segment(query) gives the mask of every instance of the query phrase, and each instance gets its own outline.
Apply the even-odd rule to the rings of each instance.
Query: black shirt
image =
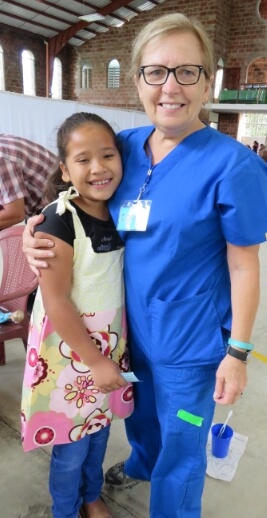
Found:
[[[93,249],[97,253],[104,253],[117,250],[125,246],[124,245],[117,231],[111,216],[108,221],[100,220],[86,213],[71,201],[70,202],[76,209],[77,214],[81,222],[87,237],[90,237]],[[41,231],[56,237],[73,246],[73,242],[75,238],[75,234],[72,213],[68,210],[61,216],[56,213],[57,203],[52,203],[44,209],[43,213],[45,217],[44,222],[35,226],[35,231]]]

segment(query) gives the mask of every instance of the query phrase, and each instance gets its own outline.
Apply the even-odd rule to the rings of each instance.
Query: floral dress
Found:
[[[89,368],[69,346],[60,337],[54,329],[44,310],[40,289],[38,289],[31,318],[25,369],[23,383],[21,413],[23,447],[25,451],[46,445],[65,444],[81,439],[87,434],[93,433],[110,424],[114,414],[124,419],[133,412],[133,396],[131,384],[107,395],[102,393],[96,388]],[[66,209],[71,210],[75,233],[73,267],[73,281],[71,298],[91,338],[102,353],[117,363],[122,371],[127,372],[129,368],[128,356],[126,344],[126,323],[124,302],[123,267],[123,248],[104,253],[95,253],[92,247],[91,239],[86,236],[84,229],[74,207],[68,202],[73,196],[72,189],[60,195],[57,212],[63,214]]]

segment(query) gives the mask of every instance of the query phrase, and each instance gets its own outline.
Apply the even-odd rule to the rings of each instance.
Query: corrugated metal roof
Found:
[[[162,3],[166,0],[90,0],[90,2],[86,0],[46,0],[16,0],[0,1],[0,25],[3,24],[37,34],[46,38],[50,38],[71,28],[74,30],[68,42],[74,46],[79,46],[99,33],[103,33],[114,27],[118,27],[125,23],[130,23],[131,20],[145,11],[152,9],[158,4]],[[102,14],[101,21],[82,21],[81,17],[92,14]],[[84,26],[80,25],[84,22]],[[77,25],[77,33],[75,31]]]

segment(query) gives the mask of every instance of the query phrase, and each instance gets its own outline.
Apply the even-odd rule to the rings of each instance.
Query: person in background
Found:
[[[214,59],[210,39],[200,24],[179,13],[172,13],[156,19],[142,29],[133,43],[132,71],[139,96],[152,126],[124,130],[118,135],[122,151],[124,176],[121,183],[108,204],[125,244],[125,261],[126,307],[128,319],[131,367],[140,382],[135,384],[135,411],[125,422],[128,440],[132,448],[130,457],[110,468],[104,477],[110,488],[122,490],[142,480],[151,481],[150,518],[200,518],[206,467],[206,444],[216,404],[231,405],[238,401],[247,384],[247,358],[252,348],[251,335],[259,300],[259,243],[267,241],[267,167],[261,159],[240,143],[206,125],[202,119],[202,107],[209,98],[214,76]],[[45,246],[53,247],[53,243],[32,238],[33,225],[40,221],[37,217],[31,219],[24,233],[24,250],[33,269],[47,267],[46,258],[54,255],[52,249],[44,250]]]
[[[102,464],[106,449],[111,421],[118,408],[120,417],[128,416],[133,410],[132,385],[127,383],[120,373],[128,371],[128,356],[126,346],[126,324],[124,304],[123,261],[124,245],[117,232],[107,207],[107,202],[120,183],[122,174],[121,158],[116,143],[116,137],[110,125],[97,115],[80,112],[68,117],[58,130],[57,141],[59,156],[59,167],[50,177],[48,193],[50,201],[58,198],[44,209],[45,221],[35,228],[37,238],[54,239],[56,258],[39,278],[39,287],[34,304],[30,327],[23,385],[21,411],[23,448],[26,452],[36,447],[53,446],[50,469],[49,487],[52,498],[52,512],[54,518],[112,518],[101,496],[103,477]]]
[[[40,145],[27,139],[11,135],[0,134],[0,176],[1,180],[0,199],[0,230],[4,229],[21,222],[31,216],[38,213],[43,207],[43,194],[51,169],[55,162],[55,155]]]
[[[263,156],[266,150],[266,146],[264,144],[260,144],[258,152],[258,154],[262,159],[263,157]]]
[[[252,146],[252,150],[256,153],[258,153],[259,145],[259,144],[255,139]]]

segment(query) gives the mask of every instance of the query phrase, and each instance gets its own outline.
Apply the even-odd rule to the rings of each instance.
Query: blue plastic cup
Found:
[[[218,458],[223,458],[227,457],[229,450],[231,440],[233,436],[234,431],[230,426],[226,425],[225,429],[221,437],[218,436],[223,425],[223,423],[219,423],[213,425],[211,429],[212,447],[212,455]]]

